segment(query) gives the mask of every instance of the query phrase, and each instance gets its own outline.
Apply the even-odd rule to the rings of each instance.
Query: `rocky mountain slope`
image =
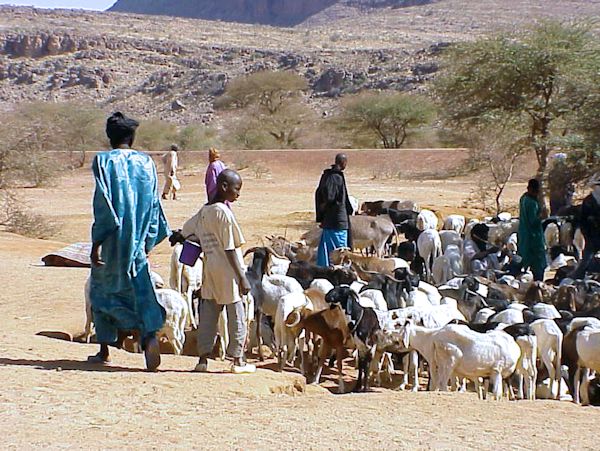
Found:
[[[264,24],[280,26],[293,26],[301,23],[313,15],[324,10],[337,3],[360,8],[369,8],[391,6],[412,6],[418,4],[430,3],[430,0],[150,0],[119,0],[108,10],[116,12],[123,12],[175,16],[213,20],[219,20],[236,22]]]
[[[556,0],[508,0],[499,4],[494,0],[444,0],[428,5],[396,9],[389,7],[360,11],[354,7],[339,3],[313,16],[299,27],[283,28],[157,16],[8,7],[0,7],[0,108],[8,109],[27,100],[93,102],[108,111],[121,108],[138,116],[166,119],[182,124],[199,121],[208,122],[214,118],[213,102],[232,77],[263,69],[291,70],[305,76],[311,88],[306,100],[318,110],[326,110],[336,103],[339,96],[365,89],[423,90],[437,71],[439,51],[449,43],[467,39],[502,28],[520,27],[542,18],[571,18],[599,16],[600,0],[575,0],[568,2]]]

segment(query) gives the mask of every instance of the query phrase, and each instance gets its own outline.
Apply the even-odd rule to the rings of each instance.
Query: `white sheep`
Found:
[[[417,246],[419,254],[425,262],[426,274],[427,281],[431,280],[432,266],[433,261],[442,254],[442,250],[440,236],[437,230],[433,229],[425,229],[419,236],[417,240]]]
[[[169,342],[173,347],[175,354],[180,355],[182,352],[186,337],[185,330],[188,320],[189,311],[187,302],[179,292],[171,289],[158,289],[156,292],[158,303],[162,306],[165,311],[165,322],[163,326],[157,334],[158,339]]]
[[[442,230],[439,231],[442,248],[442,252],[445,252],[448,246],[452,245],[456,245],[461,250],[463,246],[463,240],[460,235],[456,231],[452,230]]]
[[[176,243],[171,254],[170,266],[169,283],[170,288],[177,291],[182,294],[187,303],[189,312],[189,323],[195,328],[197,328],[197,322],[192,300],[194,292],[200,289],[202,284],[203,270],[203,262],[202,257],[198,258],[194,266],[189,266],[182,263],[179,260],[183,247],[182,243]]]
[[[465,217],[457,214],[453,214],[446,217],[444,221],[443,228],[445,230],[455,230],[458,234],[462,234],[465,226]]]
[[[508,250],[516,254],[518,251],[518,234],[516,233],[512,233],[508,238],[506,243],[507,247],[507,251]]]
[[[434,260],[432,268],[432,277],[436,285],[444,284],[458,275],[463,274],[463,270],[462,255],[460,249],[455,245],[449,245],[445,250],[443,255]]]
[[[578,259],[581,260],[583,252],[583,250],[585,247],[585,238],[582,233],[580,228],[577,228],[574,234],[573,242],[573,246],[574,246],[577,252]]]
[[[376,289],[369,289],[362,291],[359,295],[359,304],[364,308],[372,308],[379,311],[387,311],[388,307],[382,292]]]
[[[560,244],[560,233],[558,225],[555,223],[548,223],[544,231],[544,235],[547,248],[549,249]]]
[[[422,231],[428,230],[430,229],[437,230],[438,226],[438,219],[434,212],[424,209],[420,211],[417,217],[417,228]]]
[[[521,350],[521,354],[515,372],[518,376],[519,380],[518,390],[519,398],[522,399],[535,400],[536,392],[537,366],[537,339],[535,335],[523,335],[517,337],[515,341]],[[522,389],[525,384],[525,390]]]
[[[530,324],[536,336],[538,353],[541,360],[548,372],[551,383],[550,392],[560,393],[561,378],[560,375],[563,337],[563,333],[555,322],[549,319],[539,319]],[[559,387],[555,389],[555,382]]]
[[[573,396],[575,404],[581,401],[582,405],[589,405],[588,389],[590,376],[590,369],[597,372],[600,371],[600,330],[589,328],[585,328],[577,333],[576,342],[576,347],[578,358],[575,376],[574,392]]]
[[[554,305],[547,304],[543,303],[538,303],[533,305],[531,309],[533,313],[542,318],[549,319],[554,319],[561,318],[560,314]]]
[[[518,232],[519,223],[519,219],[511,219],[510,221],[500,222],[496,224],[488,224],[489,230],[488,241],[494,245],[500,246],[508,241],[508,238],[514,233]]]
[[[523,313],[521,309],[517,308],[512,308],[512,304],[508,308],[488,318],[488,321],[503,323],[509,325],[518,324],[524,322]]]
[[[448,382],[451,376],[470,379],[475,383],[479,394],[479,378],[489,378],[492,385],[492,392],[495,399],[501,400],[503,391],[503,380],[510,376],[515,370],[521,354],[520,348],[511,336],[501,331],[490,331],[486,333],[478,333],[463,325],[454,325],[450,324],[437,331],[433,337],[434,359],[437,369],[437,386],[432,386],[442,391],[447,390]]]

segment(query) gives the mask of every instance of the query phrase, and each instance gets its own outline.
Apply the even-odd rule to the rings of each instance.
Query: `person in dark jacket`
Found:
[[[329,253],[336,248],[351,246],[350,225],[350,216],[353,210],[349,199],[343,172],[347,165],[347,155],[339,153],[335,158],[335,163],[331,168],[324,171],[315,194],[316,212],[316,220],[322,229],[322,233],[317,256],[317,265],[325,267],[329,266]]]
[[[590,185],[592,191],[583,201],[581,206],[580,221],[580,225],[581,231],[585,239],[585,246],[581,260],[576,269],[569,277],[576,279],[583,279],[588,268],[596,253],[600,251],[600,173],[596,173],[590,180]]]

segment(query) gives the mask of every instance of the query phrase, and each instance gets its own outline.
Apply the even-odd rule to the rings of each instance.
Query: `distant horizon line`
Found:
[[[114,4],[118,2],[115,0],[108,6],[104,8],[92,8],[84,6],[43,6],[32,4],[16,4],[9,2],[0,2],[0,7],[26,8],[42,9],[47,10],[80,10],[96,12],[110,12],[108,11]]]

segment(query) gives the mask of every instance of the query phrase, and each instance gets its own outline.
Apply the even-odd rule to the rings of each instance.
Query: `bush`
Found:
[[[59,224],[41,215],[30,212],[23,205],[14,192],[7,190],[0,190],[0,225],[4,226],[7,232],[38,239],[47,239],[52,237],[59,231]]]

